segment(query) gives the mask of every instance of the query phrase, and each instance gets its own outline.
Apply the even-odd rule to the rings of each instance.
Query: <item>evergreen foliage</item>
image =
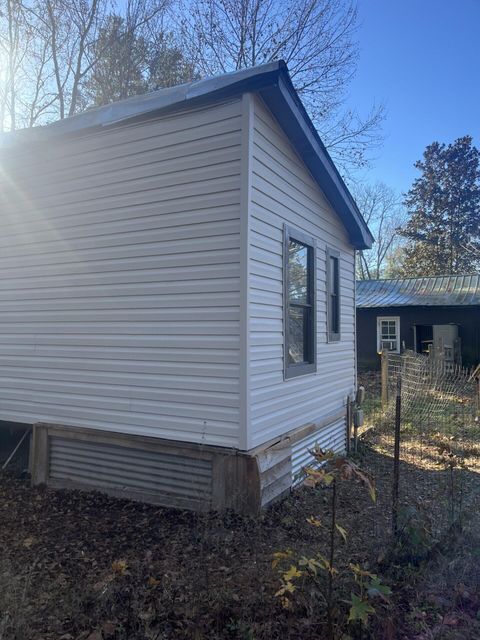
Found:
[[[135,30],[130,28],[123,17],[113,13],[108,19],[105,25],[100,31],[98,39],[95,44],[96,63],[85,85],[83,98],[86,106],[91,105],[98,106],[157,89],[172,86],[193,80],[199,77],[192,63],[188,62],[170,34],[163,32],[158,32],[151,34],[137,34]]]
[[[423,155],[423,159],[414,165],[422,173],[414,182],[405,199],[405,205],[410,218],[400,234],[410,241],[405,248],[402,272],[403,277],[429,276],[475,272],[479,267],[480,259],[480,152],[473,144],[472,138],[467,135],[447,145],[434,142],[427,147]]]

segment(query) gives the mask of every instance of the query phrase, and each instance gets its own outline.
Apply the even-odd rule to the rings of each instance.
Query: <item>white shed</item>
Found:
[[[308,457],[308,448],[315,442],[337,450],[344,450],[346,398],[355,390],[355,249],[368,248],[373,238],[295,92],[284,63],[277,62],[117,102],[44,127],[3,135],[1,152],[0,197],[2,232],[0,239],[0,421],[35,424],[31,455],[33,482],[101,489],[114,494],[187,508],[233,508],[253,512],[285,492]]]

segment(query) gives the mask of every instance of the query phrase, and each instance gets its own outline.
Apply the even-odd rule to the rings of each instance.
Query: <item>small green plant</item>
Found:
[[[367,489],[372,501],[376,500],[375,483],[369,474],[362,470],[351,460],[345,457],[337,456],[331,451],[325,451],[317,446],[311,452],[315,462],[303,470],[305,475],[305,485],[312,488],[323,486],[330,489],[331,516],[325,525],[318,516],[310,516],[306,521],[313,527],[326,529],[328,533],[328,554],[317,553],[311,557],[303,556],[295,560],[292,550],[280,551],[274,554],[272,566],[280,571],[280,589],[275,593],[284,608],[291,608],[298,588],[305,585],[307,581],[314,584],[317,592],[322,595],[326,606],[328,635],[330,639],[334,639],[334,593],[335,579],[338,573],[335,563],[335,555],[338,538],[346,543],[348,535],[347,530],[337,522],[337,503],[338,483],[346,481],[359,480]],[[355,581],[360,588],[358,593],[352,593],[350,605],[349,620],[366,624],[369,615],[375,611],[369,601],[369,597],[380,594],[385,598],[390,592],[389,588],[382,584],[376,575],[365,572],[357,565],[351,565]],[[364,581],[368,577],[368,584]]]
[[[391,588],[383,584],[377,575],[365,570],[359,564],[350,564],[350,568],[353,573],[355,582],[358,586],[358,593],[351,593],[349,616],[348,622],[357,622],[366,625],[371,614],[374,614],[376,611],[372,604],[375,600],[382,600],[388,603],[388,597],[391,593]]]
[[[275,597],[279,597],[283,607],[287,609],[291,607],[292,603],[290,596],[293,594],[297,587],[294,583],[296,579],[302,576],[303,572],[298,569],[295,564],[291,564],[286,570],[284,566],[286,560],[293,561],[293,552],[290,550],[285,551],[275,552],[273,555],[272,568],[277,568],[280,564],[280,589],[275,593]]]
[[[440,458],[439,463],[447,472],[449,476],[449,504],[450,522],[451,526],[461,522],[463,495],[463,486],[461,472],[466,466],[463,457],[454,453],[450,445],[446,443],[442,443],[438,448]]]
[[[231,638],[234,638],[238,640],[254,640],[254,635],[252,630],[250,626],[242,620],[230,619],[226,626],[226,630]]]
[[[400,510],[400,521],[401,525],[399,535],[399,543],[407,550],[410,561],[417,562],[422,559],[432,546],[434,540],[430,522],[424,509],[414,505],[409,505]]]

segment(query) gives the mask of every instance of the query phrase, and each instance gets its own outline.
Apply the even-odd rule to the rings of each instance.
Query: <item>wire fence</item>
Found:
[[[360,384],[366,384],[366,425],[374,427],[386,455],[393,458],[391,477],[393,497],[392,525],[394,530],[396,517],[393,513],[398,503],[399,531],[408,532],[416,539],[440,540],[460,522],[464,513],[478,507],[478,480],[480,441],[479,401],[480,397],[479,371],[435,362],[428,356],[408,351],[402,354],[382,353],[381,373],[371,372],[360,377]],[[399,475],[395,479],[396,466]]]
[[[392,416],[396,404],[392,400],[395,396],[395,390],[400,376],[402,384],[402,421],[425,431],[438,430],[452,432],[460,428],[475,426],[478,414],[479,403],[478,382],[474,374],[474,370],[445,364],[427,356],[410,351],[400,354],[389,354],[381,357],[387,359],[387,364],[383,363],[383,367],[387,366],[387,373],[382,382],[387,385],[387,392],[382,394],[387,396],[386,415]]]

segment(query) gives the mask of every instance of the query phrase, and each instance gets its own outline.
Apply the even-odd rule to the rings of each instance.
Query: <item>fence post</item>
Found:
[[[399,375],[397,379],[395,415],[394,451],[393,485],[392,486],[392,533],[396,539],[398,532],[398,513],[399,491],[400,467],[400,438],[401,416],[401,376]]]
[[[358,420],[357,422],[358,416],[357,411],[354,412],[353,407],[353,403],[352,405],[353,427],[353,442],[354,452],[357,453],[358,451]]]
[[[381,356],[381,399],[382,407],[385,411],[388,405],[388,360],[389,358],[388,353],[388,349],[382,349]]]
[[[350,396],[347,396],[346,413],[346,448],[347,456],[350,452],[351,440],[351,401]]]

